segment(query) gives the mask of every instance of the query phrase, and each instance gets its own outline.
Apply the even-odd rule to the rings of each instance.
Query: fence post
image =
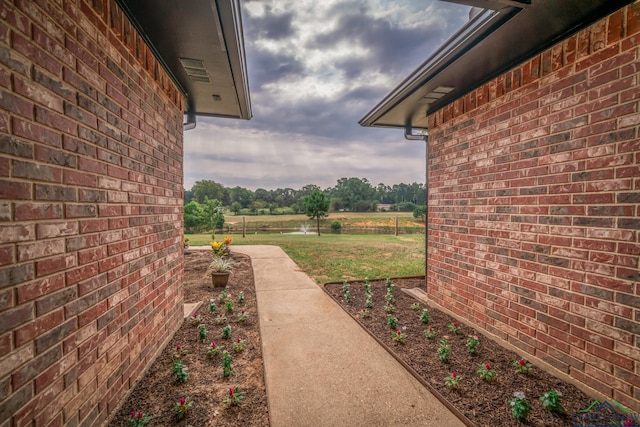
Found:
[[[245,216],[243,216],[242,219],[242,237],[245,238],[246,236],[246,231]]]
[[[395,236],[398,236],[399,234],[399,228],[398,217],[396,214],[395,219]]]

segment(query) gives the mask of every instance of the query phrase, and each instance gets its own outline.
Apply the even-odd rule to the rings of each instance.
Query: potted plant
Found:
[[[230,274],[235,264],[233,260],[214,255],[213,260],[210,265],[210,268],[212,272],[212,287],[220,287],[226,286]]]
[[[184,254],[188,254],[189,252],[189,239],[188,237],[184,237],[184,247],[183,252]]]

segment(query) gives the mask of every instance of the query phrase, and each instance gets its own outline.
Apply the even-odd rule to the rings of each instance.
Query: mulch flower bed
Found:
[[[425,288],[424,278],[392,279],[394,286],[392,308],[388,307],[386,281],[370,281],[372,306],[363,318],[363,311],[367,304],[364,282],[353,282],[348,284],[349,303],[345,301],[345,284],[327,284],[324,289],[350,314],[360,322],[366,330],[387,346],[394,355],[414,370],[421,379],[432,387],[477,426],[499,426],[518,425],[541,426],[573,426],[570,414],[586,409],[592,403],[591,399],[574,386],[566,383],[533,365],[527,373],[517,373],[514,363],[521,358],[515,353],[504,348],[467,326],[458,323],[448,315],[427,306],[400,289]],[[530,408],[528,416],[520,421],[513,417],[511,402],[514,398],[514,393],[525,398]],[[564,413],[552,412],[544,407],[540,397],[551,391],[558,392]],[[482,370],[495,372],[495,381],[491,382],[482,379],[477,371]],[[441,353],[449,353],[444,363],[440,359]],[[434,336],[430,339],[424,335],[430,329]],[[469,348],[478,345],[474,354],[470,354]],[[446,346],[441,341],[444,336],[448,336]],[[527,360],[521,360],[520,364],[528,365]],[[477,343],[473,343],[473,337],[477,337]],[[390,319],[396,319],[396,326]]]
[[[218,301],[222,288],[211,289],[211,277],[208,273],[208,267],[212,260],[212,251],[193,251],[185,256],[185,303],[203,302],[197,312],[199,320],[195,322],[185,321],[139,383],[111,422],[111,426],[129,426],[132,413],[152,416],[147,426],[268,426],[269,422],[253,274],[250,260],[247,256],[231,253],[236,265],[227,286],[230,298],[234,306],[233,311],[228,311],[224,303]],[[212,357],[207,354],[212,341],[230,353],[234,375],[225,378],[222,366],[222,354]],[[184,383],[178,382],[172,371],[178,344],[186,353],[179,358],[188,369],[188,377]],[[178,419],[176,408],[182,398],[190,397],[194,404],[182,419]],[[224,403],[230,396],[229,389],[238,387],[244,398],[236,404]],[[222,329],[228,324],[231,328],[231,338],[222,339]],[[233,347],[239,337],[245,346],[243,351],[235,352]],[[205,326],[207,337],[204,341],[200,339],[199,323]],[[214,312],[209,312],[209,302],[213,297],[218,309]],[[215,320],[222,312],[228,320],[218,325]],[[238,315],[243,309],[248,317],[242,322]],[[241,291],[244,296],[244,303],[237,302]]]

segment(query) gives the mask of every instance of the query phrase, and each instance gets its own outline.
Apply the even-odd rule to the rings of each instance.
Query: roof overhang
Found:
[[[117,0],[118,4],[153,52],[156,57],[185,96],[185,112],[191,116],[196,115],[250,119],[252,115],[251,110],[241,14],[239,0],[192,0],[188,1],[148,0]]]
[[[359,121],[362,126],[413,129],[427,129],[426,117],[488,81],[541,52],[572,34],[628,4],[634,0],[443,0],[483,8],[474,17]]]

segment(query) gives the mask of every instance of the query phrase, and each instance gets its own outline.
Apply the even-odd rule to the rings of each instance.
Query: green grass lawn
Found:
[[[311,233],[306,235],[257,233],[245,235],[229,234],[234,239],[231,247],[233,251],[233,245],[272,245],[279,246],[295,261],[298,266],[319,283],[323,283],[366,278],[372,279],[392,277],[425,275],[425,236],[421,234],[409,234],[400,236],[375,234],[363,235],[333,234],[327,233],[320,236]],[[211,234],[193,234],[187,236],[192,246],[210,245]],[[226,234],[216,234],[217,240],[221,240]]]

